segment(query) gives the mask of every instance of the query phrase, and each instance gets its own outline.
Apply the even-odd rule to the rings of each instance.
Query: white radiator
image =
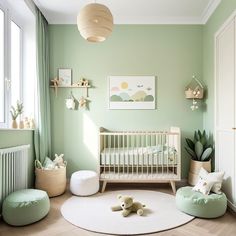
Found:
[[[0,149],[0,210],[1,208],[2,202],[6,196],[10,194],[10,193],[20,189],[23,189],[28,187],[28,151],[30,147],[30,145],[24,145],[20,146],[12,147],[8,148]]]

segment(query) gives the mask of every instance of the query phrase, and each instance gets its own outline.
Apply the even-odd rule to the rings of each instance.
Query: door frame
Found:
[[[236,9],[225,21],[219,28],[214,35],[214,130],[215,144],[215,148],[217,144],[217,90],[218,70],[218,62],[217,58],[218,48],[217,40],[219,36],[228,26],[233,19],[235,19],[234,25],[235,29],[235,43],[236,41]],[[231,202],[228,199],[228,206],[236,212],[236,205]],[[218,169],[219,165],[219,158],[217,158],[217,154],[215,151],[215,168]],[[236,92],[236,65],[235,68],[235,74],[234,72],[235,80],[235,94]],[[236,171],[235,171],[233,178],[236,184]],[[236,56],[236,43],[235,45],[235,58]],[[236,170],[236,161],[235,160],[234,166],[235,164],[235,168],[234,169]],[[236,185],[235,183],[234,189],[235,187],[235,192],[236,190]],[[236,108],[236,107],[234,104],[235,108]]]

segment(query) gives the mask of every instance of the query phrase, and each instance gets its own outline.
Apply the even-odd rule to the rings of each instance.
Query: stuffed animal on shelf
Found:
[[[77,86],[86,86],[84,87],[89,86],[89,81],[84,78],[82,78],[82,80],[81,78],[77,84]]]
[[[124,217],[128,216],[131,212],[135,212],[136,213],[140,216],[142,216],[144,212],[144,209],[142,209],[146,206],[144,205],[139,202],[134,202],[132,197],[128,196],[126,196],[118,195],[117,198],[118,199],[120,204],[115,206],[112,206],[111,209],[113,211],[118,211],[122,210],[122,214]]]
[[[57,89],[60,83],[60,79],[56,77],[50,81],[52,82],[52,83],[54,87],[56,96],[57,98]]]

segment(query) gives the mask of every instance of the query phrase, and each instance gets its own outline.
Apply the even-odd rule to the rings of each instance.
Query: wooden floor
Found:
[[[70,197],[71,195],[67,189],[65,194],[59,197],[51,198],[51,209],[49,214],[42,220],[38,222],[28,226],[22,227],[12,227],[6,224],[0,219],[0,236],[21,236],[25,235],[46,236],[102,236],[105,234],[101,234],[89,232],[72,225],[63,218],[60,213],[60,207],[64,201]],[[158,233],[148,235],[153,236],[236,236],[236,215],[228,211],[224,216],[217,219],[208,220],[202,219],[195,219],[189,223],[183,226],[170,230]],[[139,189],[141,188],[149,190],[159,191],[172,194],[170,186],[164,185],[158,185],[158,188],[145,187],[145,185],[140,185]],[[124,189],[124,187],[108,186],[106,190],[115,190]],[[127,190],[131,188],[137,189],[137,186],[126,186]]]

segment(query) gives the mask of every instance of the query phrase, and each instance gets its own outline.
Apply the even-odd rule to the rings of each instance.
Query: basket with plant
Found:
[[[211,145],[209,140],[209,136],[207,135],[205,130],[202,132],[199,130],[194,132],[194,136],[193,140],[192,140],[188,138],[185,139],[187,144],[186,148],[185,149],[191,158],[189,176],[188,180],[189,184],[193,185],[197,183],[198,178],[198,174],[200,170],[201,167],[205,168],[206,170],[210,172],[211,170],[211,155],[213,151],[212,145]]]

